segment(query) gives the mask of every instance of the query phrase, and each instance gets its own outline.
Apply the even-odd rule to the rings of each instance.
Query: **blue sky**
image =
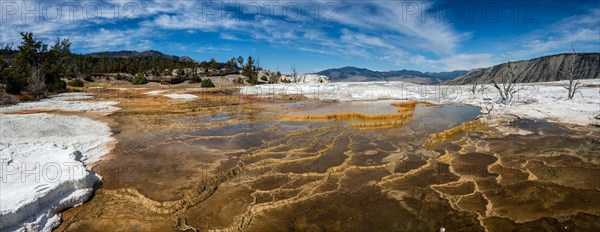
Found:
[[[288,72],[293,64],[302,72],[314,72],[329,68],[348,66],[364,67],[374,70],[390,70],[409,69],[423,71],[446,71],[486,67],[510,60],[519,60],[566,52],[573,45],[578,52],[600,52],[600,1],[533,0],[529,1],[344,1],[340,0],[322,1],[228,1],[158,0],[138,1],[132,0],[92,1],[32,1],[0,0],[0,41],[19,45],[19,31],[33,31],[41,39],[50,42],[60,37],[72,40],[72,51],[79,53],[119,50],[157,50],[170,54],[190,57],[197,60],[217,59],[223,61],[235,56],[251,56],[260,59],[260,65],[268,69]]]

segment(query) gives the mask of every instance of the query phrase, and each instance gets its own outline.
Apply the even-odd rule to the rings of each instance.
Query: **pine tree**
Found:
[[[13,94],[19,94],[29,84],[33,76],[37,82],[38,75],[41,75],[39,68],[42,62],[42,53],[46,51],[46,46],[42,42],[37,40],[31,32],[29,33],[21,33],[22,39],[22,43],[18,48],[18,52],[13,61],[11,66],[13,67],[13,73],[7,81],[6,92]],[[33,70],[37,73],[32,73]]]

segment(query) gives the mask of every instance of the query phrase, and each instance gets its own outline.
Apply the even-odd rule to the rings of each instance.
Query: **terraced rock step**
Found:
[[[109,158],[99,163],[95,169],[104,177],[103,185],[90,202],[63,213],[64,222],[57,231],[83,230],[226,231],[319,230],[352,231],[437,231],[443,227],[450,231],[497,231],[503,228],[538,230],[566,225],[576,230],[598,229],[600,198],[597,183],[576,181],[600,176],[600,158],[593,156],[600,133],[596,128],[571,128],[553,129],[554,125],[534,126],[543,130],[519,135],[506,135],[504,130],[490,128],[477,119],[480,109],[457,106],[437,106],[414,102],[384,103],[394,111],[387,114],[371,114],[347,112],[332,114],[312,114],[317,106],[301,109],[286,105],[251,103],[221,96],[172,103],[167,107],[161,105],[167,100],[159,96],[146,95],[123,101],[121,110],[112,116],[118,123],[118,143]],[[516,123],[521,130],[529,130],[528,124]],[[335,103],[328,102],[327,107],[335,107]]]

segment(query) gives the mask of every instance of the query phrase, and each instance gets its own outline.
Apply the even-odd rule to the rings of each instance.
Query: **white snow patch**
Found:
[[[60,218],[56,215],[63,209],[81,204],[87,200],[93,191],[93,185],[100,179],[94,173],[86,169],[86,165],[95,162],[103,155],[109,152],[108,144],[111,140],[109,127],[104,124],[87,118],[75,116],[65,116],[46,114],[8,115],[0,114],[0,157],[2,174],[0,184],[0,206],[0,229],[15,230],[21,228],[29,228],[35,231],[48,231],[58,225]]]
[[[193,99],[198,98],[198,96],[191,94],[167,94],[162,96],[168,97],[172,99]]]
[[[75,116],[65,116],[41,113],[43,114],[0,114],[0,231],[50,231],[60,224],[60,211],[83,203],[93,194],[93,186],[101,178],[86,168],[109,152],[108,143],[112,141],[110,129],[106,124],[83,117]],[[0,112],[12,112],[35,109],[40,110],[51,110],[109,112],[119,109],[113,106],[117,102],[83,101],[79,100],[91,98],[89,94],[78,93],[76,94],[62,94],[37,102],[28,102],[9,107],[0,108]]]
[[[81,101],[87,99],[91,99],[92,95],[88,93],[65,93],[57,95],[38,101],[25,102],[12,106],[4,107],[0,107],[0,113],[16,112],[26,110],[57,110],[81,112],[86,112],[90,111],[95,112],[112,112],[118,110],[118,108],[114,106],[119,102],[109,101]]]
[[[122,91],[135,90],[146,90],[149,88],[137,87],[132,88],[122,87],[111,87],[107,89]]]
[[[166,92],[168,92],[168,90],[151,90],[153,91],[149,91],[143,94],[146,94],[144,95],[156,96]]]

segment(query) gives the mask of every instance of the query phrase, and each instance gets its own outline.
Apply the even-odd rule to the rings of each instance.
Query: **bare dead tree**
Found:
[[[494,105],[488,106],[490,107],[486,106],[485,108],[487,112],[488,113],[483,113],[489,115],[490,115],[492,110],[494,109]]]
[[[565,62],[566,62],[563,69],[560,73],[565,77],[568,82],[563,85],[563,86],[567,91],[568,89],[568,99],[573,99],[574,95],[578,92],[581,93],[579,90],[582,86],[581,82],[577,79],[576,80],[577,76],[575,71],[577,64],[577,62],[578,58],[574,47],[572,46],[571,50],[571,54],[569,57],[565,58]]]
[[[473,95],[474,94],[477,92],[478,82],[475,81],[475,82],[471,84],[470,91]]]
[[[295,84],[298,80],[297,81],[298,76],[297,69],[296,71],[296,67],[297,66],[293,65],[292,64],[291,69],[292,74],[291,72],[292,80],[293,78],[294,82]]]
[[[471,85],[470,90],[473,95],[475,95],[477,91],[477,89],[479,85],[478,81],[474,81]]]
[[[483,109],[485,110],[482,110],[482,115],[478,116],[481,118],[491,118],[492,114],[493,109],[494,111],[494,105],[492,104],[488,105],[486,105]]]
[[[515,94],[522,89],[518,85],[517,81],[517,76],[515,72],[515,68],[512,65],[510,61],[507,62],[508,70],[508,74],[500,76],[499,83],[494,76],[492,79],[494,86],[498,91],[500,95],[502,103],[507,104],[512,101]]]
[[[36,99],[40,99],[46,95],[46,87],[45,83],[44,76],[39,69],[35,66],[33,66],[31,72],[30,82],[27,88],[28,92],[33,95]]]

